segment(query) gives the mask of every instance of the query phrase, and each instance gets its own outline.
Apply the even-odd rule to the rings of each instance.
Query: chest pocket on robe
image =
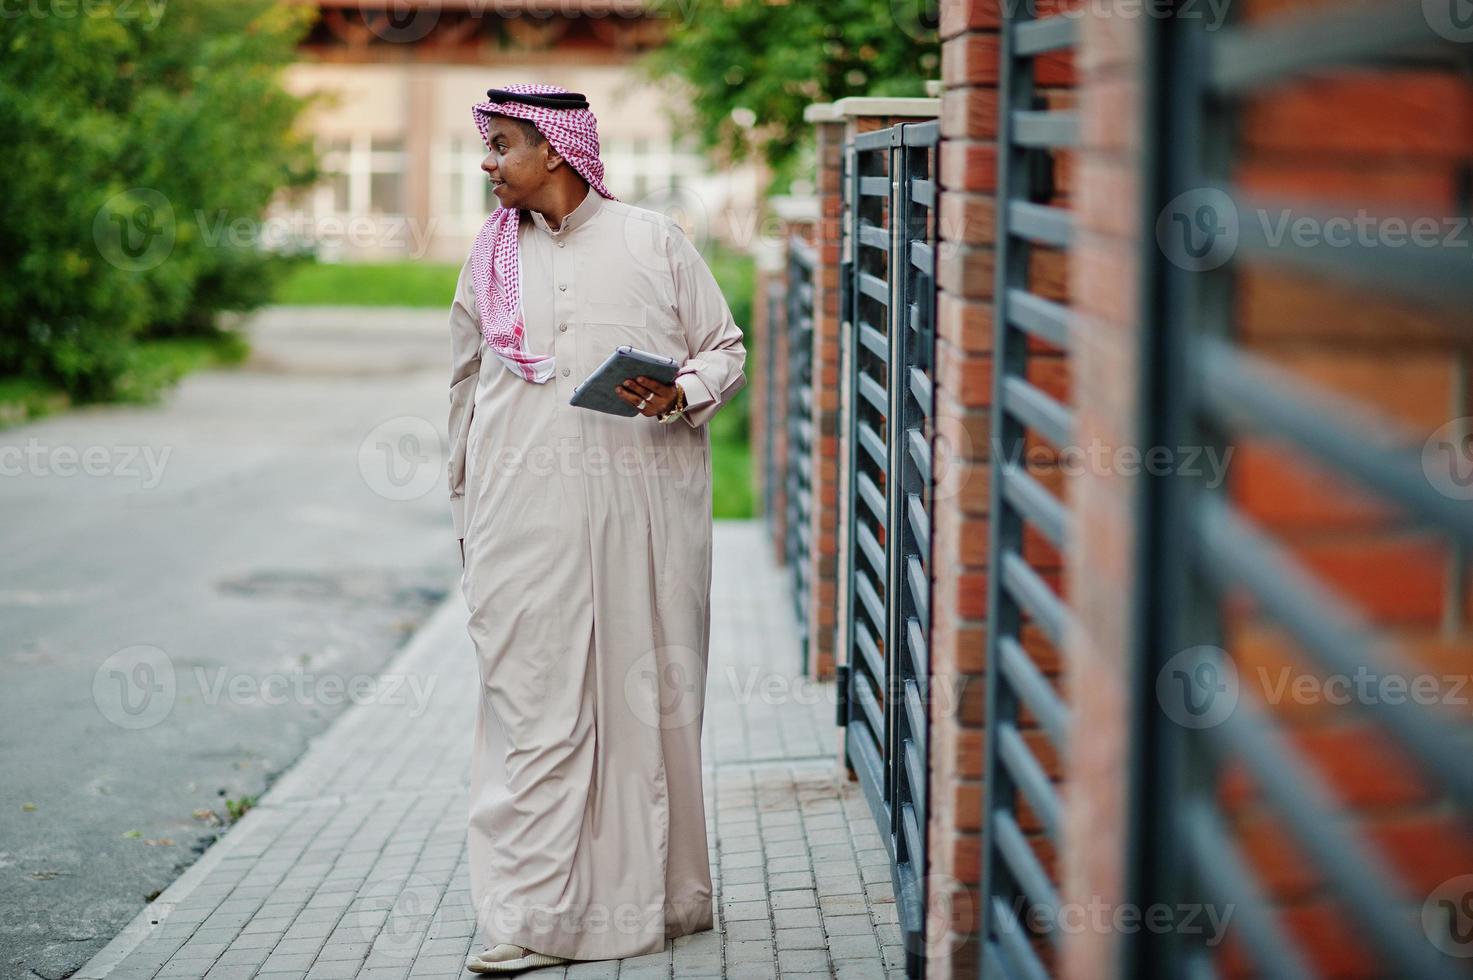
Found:
[[[625,344],[683,362],[687,356],[683,336],[677,323],[657,308],[651,309],[638,304],[591,301],[584,307],[579,346],[588,369],[596,368],[617,347]]]

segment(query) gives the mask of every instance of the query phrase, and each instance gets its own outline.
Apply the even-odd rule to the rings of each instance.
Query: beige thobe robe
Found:
[[[471,780],[468,849],[480,942],[508,942],[575,959],[606,959],[658,952],[668,939],[713,927],[700,752],[710,620],[711,482],[708,419],[745,384],[743,335],[703,258],[673,219],[590,192],[555,232],[538,212],[524,211],[518,232],[527,349],[556,356],[554,377],[541,386],[516,376],[483,344],[470,268],[463,268],[451,314],[452,347],[449,480],[455,527],[466,557],[462,581],[481,681]],[[672,423],[598,413],[568,405],[573,389],[621,343],[676,358],[691,414]]]

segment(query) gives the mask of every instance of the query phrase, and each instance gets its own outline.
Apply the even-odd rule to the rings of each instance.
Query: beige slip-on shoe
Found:
[[[467,969],[474,973],[508,973],[537,967],[561,964],[569,961],[565,958],[551,954],[539,953],[514,944],[501,943],[486,948],[470,957],[467,962]]]

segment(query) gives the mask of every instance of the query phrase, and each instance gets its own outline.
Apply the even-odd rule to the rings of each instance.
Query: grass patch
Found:
[[[0,378],[0,429],[37,419],[67,409],[71,403],[66,393],[33,379],[18,377]]]
[[[244,796],[240,800],[226,799],[226,805],[229,821],[233,824],[243,818],[255,805],[257,801],[257,796]]]
[[[753,516],[753,494],[751,484],[751,458],[746,441],[718,440],[714,431],[712,437],[712,472],[713,518],[748,518]],[[712,426],[727,407],[723,407],[712,421]]]
[[[748,332],[747,384],[730,402],[719,409],[709,423],[712,455],[713,516],[717,518],[751,518],[754,513],[752,478],[752,462],[749,443],[750,414],[748,403],[751,380],[757,365]],[[751,256],[713,244],[705,253],[707,263],[726,297],[735,320],[747,333],[750,329],[755,270],[755,264]]]
[[[754,515],[751,462],[748,435],[747,390],[745,386],[731,402],[719,408],[708,424],[711,446],[713,516],[717,518],[747,518]]]
[[[377,264],[337,264],[305,263],[288,274],[276,294],[276,303],[295,305],[394,306],[449,309],[454,297],[459,270],[458,265],[421,262],[397,262]]]
[[[189,373],[206,368],[235,366],[244,361],[250,351],[247,342],[237,334],[222,331],[210,336],[148,340],[137,343],[129,353],[129,367],[119,379],[119,401],[137,403],[152,403]]]

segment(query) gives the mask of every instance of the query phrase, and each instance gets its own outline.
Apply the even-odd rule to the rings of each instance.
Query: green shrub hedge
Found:
[[[78,401],[117,397],[134,345],[149,338],[208,334],[219,309],[248,309],[270,299],[285,259],[260,250],[250,235],[222,235],[220,230],[244,218],[254,226],[278,190],[309,185],[318,178],[310,139],[292,127],[305,103],[285,92],[279,80],[313,14],[309,8],[251,0],[45,0],[15,10],[0,23],[0,126],[7,150],[4,218],[0,232],[0,375],[57,385]]]

